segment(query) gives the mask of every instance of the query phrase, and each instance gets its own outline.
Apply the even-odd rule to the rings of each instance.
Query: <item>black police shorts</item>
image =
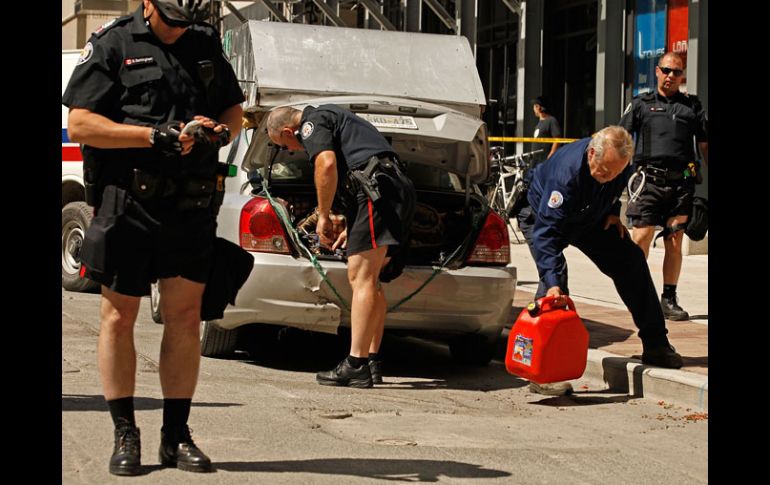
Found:
[[[378,172],[376,176],[381,197],[374,204],[360,187],[355,195],[355,203],[345,211],[348,235],[346,253],[349,256],[380,247],[388,245],[388,256],[392,256],[399,251],[397,247],[408,242],[409,232],[416,205],[416,197],[413,184],[406,176],[396,171],[391,172]]]
[[[686,182],[678,185],[668,186],[655,185],[648,180],[638,198],[633,202],[629,201],[626,212],[630,224],[634,227],[658,226],[665,227],[667,220],[672,217],[680,215],[690,215],[692,210],[692,204],[695,187],[694,183]],[[641,182],[641,177],[637,177],[632,184],[632,194]]]
[[[124,204],[110,203],[110,197],[105,197],[85,235],[81,261],[85,269],[83,275],[121,294],[140,297],[150,295],[150,283],[162,278],[180,277],[200,283],[206,283],[211,270],[216,229],[216,220],[210,209],[197,209],[182,211],[169,207],[159,207],[148,202],[139,203],[128,194],[119,197]]]

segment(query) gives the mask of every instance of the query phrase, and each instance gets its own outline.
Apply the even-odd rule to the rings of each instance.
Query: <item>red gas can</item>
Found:
[[[505,363],[507,372],[541,384],[580,378],[586,367],[589,336],[587,331],[575,310],[574,302],[566,295],[567,307],[553,307],[555,296],[546,296],[531,304],[521,312],[510,332],[508,339]]]

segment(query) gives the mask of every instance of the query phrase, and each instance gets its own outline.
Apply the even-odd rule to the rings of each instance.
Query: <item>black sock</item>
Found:
[[[382,360],[379,354],[377,353],[372,353],[370,352],[368,357],[369,361],[380,361]]]
[[[133,396],[106,401],[114,424],[116,428],[127,425],[135,426],[134,405]]]
[[[671,298],[676,296],[676,292],[677,286],[676,284],[671,285],[669,284],[664,284],[663,287],[663,292],[662,296],[665,298]]]
[[[350,354],[347,358],[348,363],[349,363],[352,367],[357,368],[368,363],[368,357],[355,357],[351,355]]]
[[[170,399],[164,398],[163,411],[163,431],[180,430],[185,424],[186,426],[189,417],[191,405],[191,399]]]

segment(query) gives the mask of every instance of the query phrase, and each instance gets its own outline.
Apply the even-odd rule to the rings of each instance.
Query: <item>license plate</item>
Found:
[[[411,116],[374,114],[364,113],[356,113],[361,117],[369,122],[374,126],[380,128],[392,128],[411,129],[416,130],[418,127],[413,117]]]

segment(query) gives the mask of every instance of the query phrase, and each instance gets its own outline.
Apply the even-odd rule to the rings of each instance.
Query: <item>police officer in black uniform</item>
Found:
[[[644,184],[637,197],[629,201],[626,213],[633,228],[632,237],[647,256],[656,225],[664,227],[665,252],[663,266],[664,287],[660,302],[665,316],[671,320],[689,320],[689,314],[678,305],[676,290],[682,263],[682,247],[683,232],[691,212],[698,167],[693,141],[694,137],[706,163],[708,162],[707,116],[697,96],[682,94],[678,89],[684,77],[683,60],[677,53],[669,52],[662,56],[656,69],[657,88],[655,92],[636,96],[626,109],[619,124],[636,136],[635,164],[639,167],[640,176],[635,177],[630,190],[632,196]]]
[[[405,176],[401,165],[392,147],[373,125],[351,112],[335,105],[322,105],[318,107],[308,106],[302,111],[289,107],[281,107],[272,111],[267,120],[268,135],[275,145],[294,151],[305,150],[313,164],[318,203],[318,221],[316,229],[322,243],[335,249],[346,245],[348,261],[348,276],[353,292],[351,310],[351,353],[334,370],[317,373],[318,384],[367,388],[382,382],[380,361],[377,355],[382,337],[387,306],[379,281],[390,281],[401,274],[416,202],[416,194],[412,182]],[[338,202],[345,208],[346,228],[336,241],[331,240],[333,233],[329,214],[336,195]]]
[[[530,227],[527,241],[531,240],[540,279],[536,297],[568,295],[567,266],[563,251],[569,245],[575,246],[588,256],[602,272],[612,278],[618,292],[631,313],[643,344],[642,362],[672,369],[682,367],[682,358],[668,342],[664,319],[646,261],[642,252],[631,240],[620,220],[620,197],[631,171],[629,164],[634,146],[630,136],[622,127],[610,126],[599,131],[591,138],[586,138],[561,147],[553,156],[533,170],[528,197],[534,216],[534,225]],[[530,386],[533,391],[548,394],[565,393],[570,389],[565,386]]]
[[[86,234],[81,255],[85,276],[102,284],[101,322],[98,347],[98,359],[104,392],[115,427],[115,444],[108,471],[119,476],[140,474],[140,435],[134,419],[133,395],[135,390],[136,355],[133,344],[133,329],[142,296],[149,294],[150,282],[158,280],[163,297],[161,311],[165,323],[160,355],[160,377],[164,401],[159,457],[161,464],[195,472],[212,471],[211,460],[193,443],[187,423],[200,363],[199,327],[202,295],[212,266],[217,212],[223,191],[217,190],[218,150],[240,131],[243,97],[229,62],[224,58],[218,31],[203,22],[210,10],[207,0],[145,0],[135,13],[109,21],[94,33],[83,50],[61,102],[70,108],[68,126],[70,139],[82,144],[88,203],[96,207],[95,218]],[[182,127],[194,120],[200,123],[192,132],[181,134]]]

